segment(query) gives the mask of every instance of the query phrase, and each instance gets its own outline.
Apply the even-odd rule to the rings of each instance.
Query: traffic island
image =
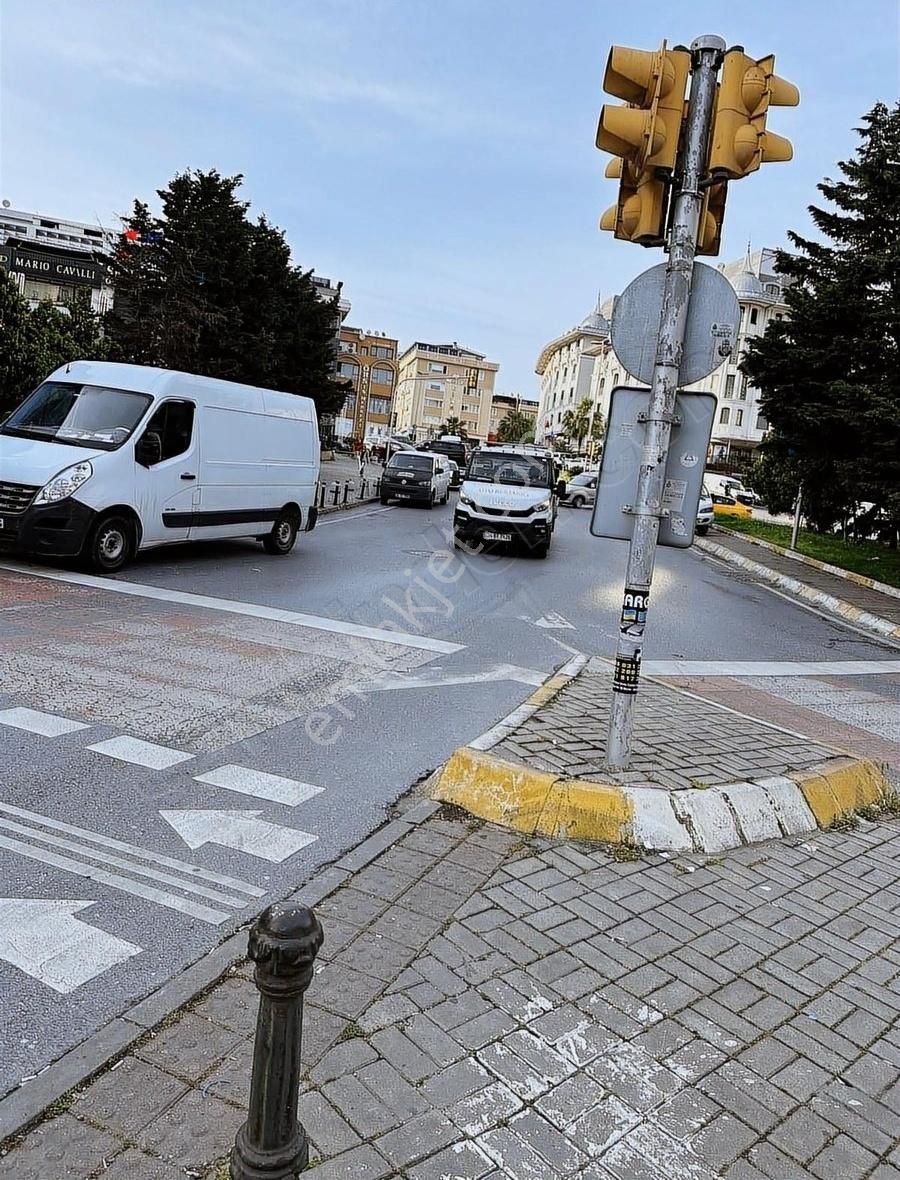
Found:
[[[433,796],[481,818],[522,832],[637,847],[653,851],[718,853],[734,847],[780,837],[794,837],[840,824],[857,812],[870,816],[894,806],[897,797],[881,766],[672,686],[646,679],[638,696],[633,759],[627,772],[605,770],[605,744],[611,698],[611,668],[606,661],[595,659],[557,674],[507,720],[470,745],[455,751],[435,782]]]

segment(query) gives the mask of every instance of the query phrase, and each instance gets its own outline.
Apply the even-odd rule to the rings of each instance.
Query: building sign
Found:
[[[86,254],[83,260],[72,256],[22,248],[9,244],[0,249],[0,266],[12,273],[21,274],[34,279],[66,285],[76,284],[100,287],[104,280],[104,267]]]

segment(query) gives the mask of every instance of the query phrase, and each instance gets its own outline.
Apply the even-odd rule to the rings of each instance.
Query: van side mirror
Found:
[[[559,480],[556,485],[556,489],[555,489],[557,497],[564,498],[567,491],[567,484],[565,480]]]
[[[150,467],[161,461],[163,456],[161,436],[153,431],[148,431],[138,442],[135,449],[135,460],[144,467]]]

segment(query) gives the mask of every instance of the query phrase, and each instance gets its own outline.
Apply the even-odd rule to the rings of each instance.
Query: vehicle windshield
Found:
[[[593,480],[593,476],[586,473],[585,473],[574,476],[570,482],[570,483],[575,485],[582,486],[589,484]]]
[[[433,466],[433,457],[414,453],[401,453],[392,457],[388,465],[389,469],[403,469],[416,472],[431,473]]]
[[[0,430],[4,434],[39,439],[45,441],[114,451],[130,437],[152,399],[146,394],[92,385],[54,381],[48,381],[39,386],[6,421]]]
[[[549,487],[549,464],[545,457],[537,455],[493,454],[489,452],[475,454],[471,460],[466,478],[470,480],[539,487]]]

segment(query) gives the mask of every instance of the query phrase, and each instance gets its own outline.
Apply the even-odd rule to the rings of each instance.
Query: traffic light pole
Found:
[[[631,509],[635,518],[629,552],[615,664],[606,760],[609,769],[624,769],[630,764],[635,702],[639,683],[644,634],[661,515],[664,480],[689,304],[694,261],[703,196],[700,185],[706,165],[716,91],[717,76],[726,46],[721,37],[710,35],[696,39],[691,45],[692,75],[680,165],[681,187],[674,197],[667,266],[655,362],[641,458],[636,502]]]

